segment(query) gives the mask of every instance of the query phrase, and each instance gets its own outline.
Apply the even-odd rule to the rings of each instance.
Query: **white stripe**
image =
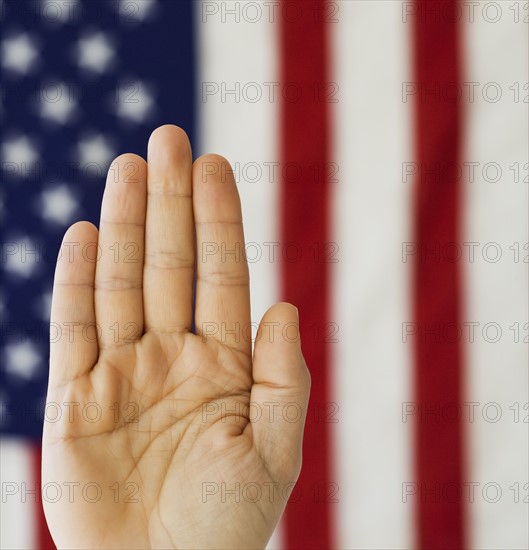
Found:
[[[33,474],[32,451],[30,445],[15,439],[1,437],[0,442],[0,465],[1,487],[0,518],[0,549],[21,549],[25,550],[36,547],[36,508],[35,495],[30,492],[36,490],[38,499],[40,492],[36,486],[36,481]]]
[[[521,21],[514,22],[516,2],[495,3],[502,10],[483,11],[485,3],[476,8],[474,21],[465,23],[466,71],[465,80],[477,83],[475,100],[469,104],[467,139],[464,161],[478,163],[474,182],[466,183],[466,216],[464,241],[477,243],[474,262],[466,261],[466,320],[480,324],[476,327],[475,342],[467,344],[468,370],[467,402],[476,402],[475,417],[468,430],[470,450],[467,479],[475,485],[474,503],[470,504],[470,547],[484,549],[527,548],[529,543],[527,495],[529,434],[527,420],[529,411],[523,408],[528,403],[528,363],[527,332],[528,275],[527,250],[522,247],[527,243],[528,203],[527,165],[529,148],[527,120],[528,114],[528,78],[527,25],[522,22],[528,15],[527,2],[517,2]],[[486,323],[495,323],[503,332],[497,344],[486,341],[495,339],[495,325],[490,325],[488,333],[482,333]],[[499,181],[495,182],[495,167],[491,164],[487,173],[487,163],[495,163],[503,170]],[[515,329],[510,327],[519,322],[521,342],[515,343]],[[498,262],[486,261],[483,256],[494,259],[495,251],[501,249],[502,255]],[[513,166],[520,163],[520,182],[516,183]],[[502,97],[497,103],[492,102],[497,89],[501,89]],[[493,503],[498,487],[502,493],[498,502]],[[519,85],[521,95],[516,103],[514,94]],[[520,259],[515,262],[516,246],[520,246]],[[499,411],[502,416],[497,422],[492,422]],[[516,422],[515,416],[518,406],[520,419]]]
[[[264,313],[279,297],[277,263],[273,261],[272,253],[278,253],[272,243],[278,242],[277,188],[279,171],[268,163],[278,162],[277,103],[269,100],[269,93],[275,87],[270,83],[277,83],[277,43],[276,28],[267,10],[263,9],[260,15],[256,8],[247,9],[244,2],[204,2],[197,3],[196,21],[198,26],[199,74],[197,86],[200,93],[198,106],[200,118],[199,142],[201,153],[210,152],[222,154],[230,161],[235,171],[242,203],[248,256],[250,263],[252,322],[258,323]],[[277,529],[269,544],[268,548],[281,548],[281,529]],[[260,100],[255,100],[259,92],[263,95]],[[228,93],[238,88],[236,95]]]
[[[402,483],[413,480],[411,464],[411,422],[403,423],[401,412],[403,403],[411,401],[411,349],[401,339],[402,323],[409,320],[409,264],[403,263],[401,256],[402,243],[410,241],[411,179],[405,184],[401,177],[403,162],[411,161],[411,104],[402,102],[402,83],[410,80],[409,36],[412,32],[411,23],[402,23],[400,2],[339,2],[338,23],[330,26],[335,60],[334,79],[339,86],[339,101],[335,106],[335,159],[339,166],[339,181],[334,188],[334,237],[340,248],[339,263],[334,271],[333,320],[339,324],[339,341],[334,350],[334,393],[339,406],[339,421],[334,427],[336,470],[340,487],[336,526],[339,547],[365,549],[413,548],[412,503],[402,503]]]

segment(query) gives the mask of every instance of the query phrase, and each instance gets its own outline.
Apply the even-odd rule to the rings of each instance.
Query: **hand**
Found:
[[[119,156],[109,171],[102,207],[100,230],[86,222],[76,223],[66,233],[57,266],[53,293],[50,371],[43,445],[43,495],[46,517],[54,540],[59,548],[264,548],[273,532],[300,471],[302,437],[311,380],[300,348],[297,309],[285,302],[271,307],[262,319],[252,356],[248,267],[246,263],[240,199],[228,162],[220,156],[206,155],[193,163],[187,134],[175,126],[163,126],[154,132],[149,142],[148,163],[134,155]]]

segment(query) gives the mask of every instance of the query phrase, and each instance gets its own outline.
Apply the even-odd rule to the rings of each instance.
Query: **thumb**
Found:
[[[252,414],[250,415],[254,445],[270,471],[277,478],[292,482],[297,479],[301,467],[302,441],[310,389],[310,375],[301,351],[298,311],[293,305],[286,303],[278,303],[270,308],[263,316],[256,337],[253,361],[253,385],[251,394]]]

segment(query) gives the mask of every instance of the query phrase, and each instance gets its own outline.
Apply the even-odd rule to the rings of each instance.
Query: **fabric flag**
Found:
[[[412,0],[408,1],[326,0],[223,1],[189,0],[3,0],[0,9],[2,252],[0,399],[1,548],[54,548],[43,517],[40,484],[40,450],[48,365],[50,293],[56,255],[66,226],[82,218],[97,224],[106,170],[116,155],[129,151],[145,156],[148,136],[159,124],[174,123],[188,131],[195,157],[208,151],[230,159],[242,199],[251,280],[253,321],[258,321],[271,303],[286,299],[300,309],[303,350],[312,375],[312,391],[305,437],[302,474],[268,548],[303,549],[520,549],[529,547],[528,503],[529,499],[528,261],[528,2],[519,1]]]

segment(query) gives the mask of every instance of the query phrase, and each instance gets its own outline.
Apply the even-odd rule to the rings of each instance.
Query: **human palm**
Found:
[[[167,125],[155,131],[149,143],[148,163],[134,155],[122,155],[111,166],[102,206],[100,230],[85,221],[74,225],[66,233],[58,262],[53,293],[50,372],[43,445],[43,496],[46,516],[54,541],[62,548],[263,548],[274,530],[301,467],[301,442],[311,380],[300,349],[297,310],[288,304],[275,304],[262,318],[252,355],[248,275],[239,197],[228,163],[222,157],[207,155],[192,163],[189,143],[183,130]]]

